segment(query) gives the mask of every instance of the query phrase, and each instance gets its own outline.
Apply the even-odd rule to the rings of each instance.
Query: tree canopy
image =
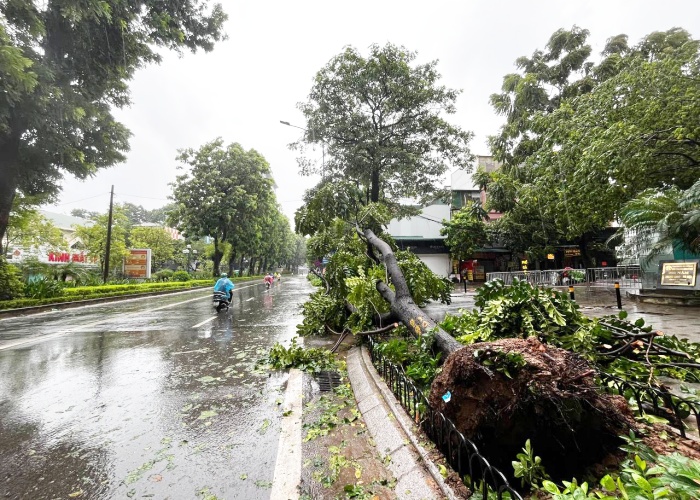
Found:
[[[218,275],[220,262],[224,255],[223,242],[232,245],[229,262],[231,266],[236,255],[260,256],[275,259],[283,255],[280,245],[289,243],[289,222],[279,211],[274,192],[269,165],[262,155],[253,149],[246,151],[237,143],[224,146],[223,139],[217,139],[196,150],[190,149],[181,150],[178,159],[182,164],[180,168],[188,168],[187,172],[177,177],[173,187],[174,210],[171,215],[171,223],[182,230],[190,238],[210,237],[214,239],[214,273]]]
[[[544,108],[528,111],[527,123],[512,121],[509,114],[499,139],[492,140],[493,153],[511,164],[503,173],[491,174],[485,182],[495,194],[489,208],[505,208],[506,214],[496,225],[517,251],[542,250],[547,242],[551,245],[561,241],[583,241],[618,217],[621,206],[647,189],[689,188],[700,176],[698,159],[700,99],[698,42],[682,29],[675,28],[666,32],[653,32],[635,46],[628,47],[626,35],[610,38],[598,66],[584,62],[581,68],[587,73],[580,81],[566,83],[573,89],[561,93],[561,98]],[[519,139],[505,140],[504,132],[517,130]],[[521,114],[514,104],[509,110],[514,117]],[[511,92],[515,104],[522,88]],[[526,70],[524,79],[532,77]]]
[[[436,61],[421,65],[414,64],[417,54],[388,43],[383,47],[372,45],[369,56],[363,57],[354,47],[348,47],[317,73],[307,102],[298,104],[307,121],[305,138],[294,146],[303,152],[304,144],[324,142],[328,155],[321,169],[302,159],[302,173],[321,173],[327,177],[344,179],[354,183],[364,195],[365,202],[391,201],[401,198],[431,198],[448,168],[467,168],[472,158],[467,145],[473,135],[446,121],[445,116],[455,112],[455,102],[459,92],[440,85]]]
[[[210,7],[206,0],[184,0],[176,2],[118,1],[89,1],[69,4],[58,0],[16,0],[0,3],[0,178],[0,240],[4,235],[15,196],[54,195],[61,189],[59,182],[64,174],[85,178],[104,168],[124,160],[128,145],[129,131],[112,117],[111,108],[129,105],[128,82],[140,66],[160,60],[158,48],[211,50],[215,42],[223,38],[222,27],[226,17],[218,3]]]

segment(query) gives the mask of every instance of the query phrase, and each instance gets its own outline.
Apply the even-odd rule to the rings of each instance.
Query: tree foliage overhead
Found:
[[[0,239],[5,231],[15,195],[56,195],[64,172],[82,179],[94,174],[97,170],[123,161],[128,147],[129,131],[113,118],[111,108],[129,105],[128,82],[139,67],[160,60],[158,48],[211,50],[215,42],[223,38],[222,27],[226,17],[218,3],[210,7],[206,0],[184,0],[173,2],[90,0],[83,2],[13,0],[0,3],[0,168]]]
[[[325,161],[324,171],[301,159],[302,173],[321,173],[332,178],[341,177],[354,183],[363,192],[366,203],[404,198],[429,197],[435,190],[448,168],[467,168],[472,158],[467,145],[473,135],[447,122],[445,116],[455,112],[455,102],[459,92],[439,85],[436,61],[420,65],[415,64],[416,54],[388,43],[383,47],[372,45],[369,56],[364,57],[354,48],[348,47],[317,73],[307,102],[298,104],[308,122],[304,139],[293,146],[303,151],[304,143],[325,143],[330,158]]]
[[[622,205],[647,189],[689,188],[700,176],[698,152],[700,129],[697,118],[700,114],[700,62],[697,42],[683,29],[675,28],[666,32],[653,32],[635,46],[629,47],[623,34],[609,40],[599,65],[584,63],[588,76],[568,83],[572,90],[563,92],[560,99],[546,108],[522,110],[515,104],[510,110],[515,116],[527,112],[527,123],[508,120],[498,140],[492,140],[493,153],[511,164],[502,174],[491,174],[486,181],[489,191],[494,190],[493,204],[505,209],[507,214],[495,225],[503,235],[512,236],[512,248],[523,251],[536,247],[542,250],[544,241],[583,241],[618,217]],[[506,129],[518,132],[518,137],[527,137],[527,148],[522,142],[504,140]],[[528,220],[545,222],[535,232]],[[514,89],[511,96],[517,104],[521,89]]]

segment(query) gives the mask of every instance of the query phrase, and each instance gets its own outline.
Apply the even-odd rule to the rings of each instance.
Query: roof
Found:
[[[93,222],[79,217],[40,210],[38,212],[59,229],[68,230],[74,229],[74,226],[79,225],[88,226],[92,226]]]

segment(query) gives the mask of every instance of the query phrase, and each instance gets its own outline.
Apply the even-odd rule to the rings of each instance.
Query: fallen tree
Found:
[[[434,336],[436,346],[446,359],[442,371],[432,384],[429,399],[432,407],[441,411],[452,420],[461,432],[489,452],[489,459],[502,470],[508,470],[510,463],[527,439],[531,439],[538,452],[548,464],[553,464],[551,473],[558,478],[569,478],[596,463],[618,448],[621,442],[618,436],[627,433],[635,424],[624,398],[599,393],[592,379],[596,371],[586,360],[570,352],[545,345],[534,338],[527,340],[515,339],[490,343],[481,343],[466,347],[439,326],[415,304],[390,246],[367,228],[360,234],[381,254],[378,258],[385,266],[395,290],[379,280],[376,285],[379,292],[389,304],[392,315],[404,324],[414,336],[420,336],[429,333]]]

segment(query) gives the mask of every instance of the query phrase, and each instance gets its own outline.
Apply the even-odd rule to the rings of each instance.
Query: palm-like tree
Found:
[[[637,243],[649,250],[649,257],[657,256],[670,246],[676,249],[698,254],[700,250],[700,179],[687,190],[683,191],[674,187],[663,191],[655,190],[645,190],[640,195],[623,206],[619,215],[621,222],[630,231]]]

